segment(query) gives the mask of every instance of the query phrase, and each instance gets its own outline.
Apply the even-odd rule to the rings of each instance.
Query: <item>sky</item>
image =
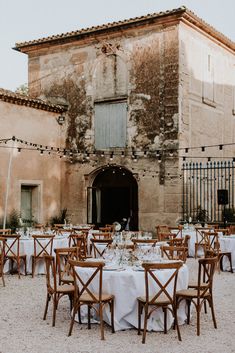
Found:
[[[151,13],[174,9],[184,5],[200,17],[235,42],[235,28],[234,24],[235,4],[235,0],[127,0],[38,0],[0,0],[0,56],[1,60],[0,71],[0,88],[8,89],[13,91],[21,85],[27,83],[28,78],[27,67],[27,55],[16,51],[12,49],[17,42],[22,42],[54,35],[115,21],[122,20]]]

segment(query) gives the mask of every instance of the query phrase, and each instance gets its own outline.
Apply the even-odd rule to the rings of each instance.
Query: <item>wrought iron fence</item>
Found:
[[[222,161],[218,162],[209,162],[205,164],[199,163],[185,163],[182,168],[183,172],[183,220],[187,220],[191,217],[194,222],[203,221],[203,215],[205,222],[235,222],[234,208],[235,198],[234,191],[235,193],[235,163],[232,161]],[[224,190],[227,195],[227,199],[224,204],[219,204],[218,199],[218,190]]]

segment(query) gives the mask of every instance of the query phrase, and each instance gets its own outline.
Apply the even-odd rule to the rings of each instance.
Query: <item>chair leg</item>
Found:
[[[231,253],[227,253],[226,255],[227,255],[230,265],[230,272],[233,273],[232,262],[232,260]]]
[[[101,340],[104,340],[104,329],[103,314],[103,304],[99,304],[99,314],[100,320],[101,336]]]
[[[142,343],[144,344],[146,340],[147,327],[148,313],[148,306],[149,305],[145,304],[144,309],[144,326],[142,339]]]
[[[174,317],[174,326],[176,326],[178,336],[178,340],[181,341],[182,341],[181,336],[181,335],[178,323],[177,311],[177,307],[175,307],[174,309],[173,307]]]
[[[27,274],[27,259],[25,257],[25,277]]]
[[[46,304],[43,317],[43,320],[45,320],[47,315],[48,307],[50,299],[50,295],[48,294],[47,294]]]
[[[75,315],[78,310],[80,311],[80,308],[79,303],[74,301],[74,305],[73,312],[71,319],[69,331],[68,336],[71,336],[72,332],[75,319]]]
[[[189,326],[190,322],[190,313],[191,301],[190,300],[186,300],[187,306],[187,323]]]
[[[88,329],[91,329],[91,320],[90,322],[91,316],[91,308],[89,304],[87,308],[88,312]]]
[[[140,333],[141,329],[141,320],[142,306],[140,300],[138,300],[138,335],[140,335],[141,331]]]
[[[57,307],[58,305],[59,297],[58,295],[58,299],[56,293],[54,293],[53,298],[53,317],[52,324],[53,328],[55,326],[56,314]]]
[[[36,258],[32,257],[32,279],[34,277],[35,267],[35,259]]]
[[[200,313],[201,309],[200,311],[201,307],[199,306],[196,307],[197,317],[197,335],[200,336]]]
[[[167,334],[167,309],[165,308],[163,308],[164,316],[164,334]]]
[[[18,277],[20,280],[20,260],[21,259],[17,260],[17,267]]]
[[[210,302],[210,304],[212,316],[213,321],[214,325],[214,328],[217,328],[217,324],[215,316],[214,307],[213,303],[213,299],[211,296],[210,300],[209,304]]]
[[[114,300],[112,299],[110,307],[111,309],[111,323],[112,333],[115,333],[114,322]]]

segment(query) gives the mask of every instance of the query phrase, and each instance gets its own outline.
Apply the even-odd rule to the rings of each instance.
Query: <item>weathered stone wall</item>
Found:
[[[127,137],[127,149],[141,150],[146,149],[153,150],[178,146],[178,44],[178,27],[174,26],[160,30],[152,26],[148,28],[138,29],[106,36],[104,35],[64,45],[50,47],[36,51],[29,55],[29,69],[30,93],[37,97],[46,99],[53,103],[68,104],[66,147],[71,148],[76,148],[80,150],[92,149],[94,144],[94,102],[106,99],[112,99],[126,97],[128,105]],[[181,181],[178,177],[178,164],[177,151],[172,158],[167,151],[162,157],[162,162],[158,163],[158,158],[144,158],[135,164],[130,157],[118,160],[117,156],[113,162],[124,166],[138,175],[139,199],[139,224],[141,229],[154,229],[155,225],[161,223],[169,223],[174,224],[179,217],[180,207],[179,189]],[[85,174],[90,175],[95,168],[109,163],[108,158],[95,157],[96,164],[92,166],[92,159],[84,164],[77,162],[73,164],[64,163],[64,177],[62,186],[64,203],[73,215],[73,221],[86,222],[86,188],[91,182],[89,177],[85,183]],[[35,78],[41,78],[40,83],[34,81]]]
[[[179,32],[180,44],[180,64],[179,68],[180,82],[180,91],[179,98],[180,116],[179,123],[180,137],[179,142],[181,147],[201,146],[234,142],[235,138],[234,96],[235,79],[234,70],[235,61],[234,53],[196,31],[183,24],[180,24]],[[193,150],[189,151],[187,161],[190,161],[190,156],[198,156],[197,160],[204,156],[217,157],[221,160],[229,156],[232,158],[235,151],[234,146],[227,146],[220,151],[218,147],[207,149],[202,153],[200,149]],[[200,160],[206,162],[206,158]]]

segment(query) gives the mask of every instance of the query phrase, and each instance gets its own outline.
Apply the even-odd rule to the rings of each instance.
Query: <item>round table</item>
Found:
[[[134,267],[128,267],[124,269],[120,269],[109,267],[106,270],[104,266],[103,275],[103,292],[115,295],[114,308],[114,323],[116,331],[139,327],[138,326],[137,303],[137,297],[145,295],[145,287],[144,270],[134,270]],[[163,331],[164,327],[164,322],[163,311],[159,308],[151,317],[148,321],[148,330]],[[184,264],[179,271],[177,285],[177,290],[186,289],[188,285],[188,280],[189,274],[187,265]],[[182,302],[180,307],[178,310],[178,318],[179,324],[183,324],[186,319],[186,312],[185,303]],[[161,280],[166,282],[173,270],[157,270],[157,275]],[[88,268],[79,268],[78,270],[84,281],[87,281],[93,270]],[[108,305],[104,307],[104,321],[109,324],[111,323],[109,306]],[[98,281],[93,281],[89,288],[94,292],[98,292]],[[170,312],[168,310],[168,329],[172,326],[173,318]],[[82,306],[81,310],[82,318],[86,318],[86,307]]]

